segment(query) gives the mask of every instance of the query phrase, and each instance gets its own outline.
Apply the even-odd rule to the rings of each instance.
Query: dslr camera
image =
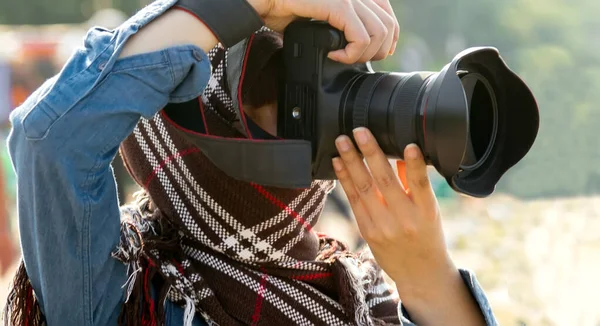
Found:
[[[346,44],[343,33],[323,21],[295,21],[285,29],[281,73],[280,93],[278,97],[278,137],[288,140],[303,140],[310,143],[312,179],[335,179],[331,159],[338,155],[333,141],[342,133],[352,137],[352,129],[361,126],[369,128],[387,156],[402,160],[404,147],[411,143],[418,143],[428,164],[433,165],[455,191],[474,197],[485,197],[491,194],[502,175],[523,158],[531,148],[537,135],[539,124],[539,114],[536,100],[527,85],[508,67],[494,47],[470,48],[460,53],[439,72],[374,72],[369,63],[347,65],[327,59],[328,52],[344,48]]]

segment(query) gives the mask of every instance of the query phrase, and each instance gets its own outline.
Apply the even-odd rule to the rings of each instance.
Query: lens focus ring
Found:
[[[379,82],[386,75],[381,73],[375,73],[371,74],[368,74],[366,78],[364,78],[358,89],[353,109],[353,128],[362,127],[368,127],[368,113],[372,96]]]
[[[420,129],[415,125],[418,112],[417,104],[419,100],[419,91],[423,85],[423,78],[419,74],[415,74],[406,79],[402,83],[398,85],[397,93],[395,92],[393,100],[393,119],[394,123],[392,125],[396,147],[401,154],[405,148],[409,143],[417,142],[420,137],[416,131]]]

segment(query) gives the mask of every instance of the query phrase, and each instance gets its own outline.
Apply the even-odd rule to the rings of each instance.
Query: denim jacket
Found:
[[[47,81],[11,114],[12,129],[8,142],[12,162],[17,175],[17,190],[20,236],[25,265],[48,325],[115,325],[123,302],[127,272],[124,265],[110,256],[119,242],[120,226],[119,204],[111,164],[121,142],[132,132],[140,117],[151,118],[168,103],[189,101],[199,96],[208,82],[211,71],[210,63],[204,51],[194,46],[178,46],[154,52],[117,59],[127,40],[142,27],[171,7],[177,0],[158,0],[139,12],[115,30],[93,28],[87,33],[82,47],[78,48],[58,75]],[[489,326],[497,324],[485,296],[472,274],[462,270],[463,278],[479,304]],[[182,325],[183,309],[166,301],[166,325]],[[206,325],[198,315],[193,325]]]

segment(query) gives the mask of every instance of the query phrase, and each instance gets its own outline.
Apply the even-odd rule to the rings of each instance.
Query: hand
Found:
[[[389,0],[247,0],[264,19],[266,26],[281,33],[288,24],[300,17],[326,21],[334,27],[344,32],[346,38],[349,43],[345,49],[334,51],[328,55],[331,59],[348,64],[373,60],[381,60],[394,52],[399,36],[399,25],[391,6]]]
[[[415,144],[407,146],[404,152],[405,162],[398,165],[404,182],[400,182],[372,134],[366,128],[357,128],[354,132],[354,137],[367,163],[365,166],[361,156],[347,136],[340,136],[336,141],[336,146],[340,154],[340,158],[334,158],[333,163],[336,174],[347,196],[355,216],[361,234],[368,244],[377,262],[394,281],[404,304],[418,324],[438,323],[443,319],[446,325],[469,325],[482,324],[481,314],[462,280],[447,251],[438,204],[427,174],[427,168],[420,150]]]
[[[368,165],[364,164],[360,153],[355,150],[348,137],[342,136],[335,141],[341,157],[333,160],[334,167],[337,176],[347,196],[354,213],[361,234],[370,247],[378,263],[396,283],[397,287],[410,296],[420,295],[432,285],[430,280],[424,278],[434,278],[438,275],[427,275],[432,273],[451,272],[455,269],[447,253],[437,201],[429,182],[426,167],[419,148],[415,145],[409,145],[405,150],[406,181],[404,185],[399,181],[388,160],[369,131],[364,128],[357,128],[354,133],[356,141]]]

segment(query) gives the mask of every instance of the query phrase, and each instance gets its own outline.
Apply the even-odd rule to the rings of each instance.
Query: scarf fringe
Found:
[[[340,303],[349,316],[354,322],[355,325],[374,326],[385,325],[385,322],[374,317],[371,312],[367,302],[367,293],[368,284],[373,282],[377,279],[374,277],[377,272],[374,268],[370,267],[353,257],[340,257],[333,262],[333,270],[337,277],[338,281],[338,287],[340,294]]]
[[[366,303],[366,296],[367,294],[364,285],[366,278],[366,273],[360,270],[356,261],[351,258],[342,257],[334,263],[340,271],[340,282],[345,289],[341,290],[343,294],[351,294],[345,297],[341,297],[342,303],[346,311],[350,312],[354,311],[354,320],[357,325],[373,326],[371,319],[369,309]]]
[[[180,250],[177,230],[164,219],[160,219],[160,212],[155,208],[146,192],[140,190],[135,196],[135,203],[121,207],[121,238],[119,246],[112,256],[128,266],[128,279],[123,286],[126,290],[126,299],[119,317],[119,325],[138,326],[155,326],[164,324],[165,316],[164,306],[171,288],[169,284],[159,284],[154,282],[160,275],[157,264],[146,254],[154,249],[171,253],[174,257],[166,256],[162,258],[169,259],[174,258]],[[152,288],[157,291],[156,300],[152,294]],[[191,310],[191,319],[192,321],[196,310]]]
[[[186,302],[184,314],[184,326],[192,326],[193,320],[195,316],[196,311],[194,302],[190,297],[186,297]]]
[[[131,291],[128,295],[127,301],[123,305],[118,321],[119,325],[138,326],[153,326],[164,325],[165,319],[165,315],[164,304],[166,300],[169,286],[163,286],[159,289],[158,296],[154,297],[152,291],[153,286],[152,281],[158,272],[154,264],[148,260],[143,268],[136,271],[138,275],[134,277],[128,287]]]

